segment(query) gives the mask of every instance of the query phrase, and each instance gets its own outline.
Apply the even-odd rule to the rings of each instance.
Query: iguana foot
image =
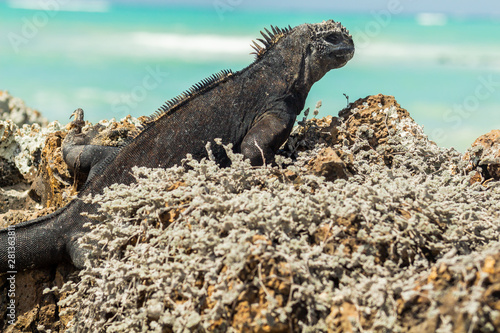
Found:
[[[90,254],[90,250],[85,248],[80,244],[78,240],[84,233],[80,233],[70,239],[66,247],[67,252],[70,257],[72,262],[77,268],[82,269],[85,267],[85,263],[89,254]]]
[[[70,120],[74,116],[74,120],[67,125],[67,129],[76,133],[81,133],[81,129],[83,128],[85,124],[84,117],[84,113],[83,109],[79,108],[78,108],[69,116]]]
[[[91,128],[84,133],[82,133],[82,130],[85,125],[84,117],[84,113],[83,109],[79,108],[71,113],[70,119],[74,116],[74,120],[69,123],[66,127],[68,133],[65,138],[62,144],[64,150],[64,147],[72,146],[89,145],[91,141],[98,133],[98,131],[92,128]]]
[[[85,175],[89,176],[87,179],[96,171],[92,172],[94,167],[101,164],[109,155],[117,151],[117,147],[104,146],[91,144],[92,141],[99,133],[96,127],[91,128],[83,134],[82,129],[85,125],[83,109],[78,108],[71,114],[70,118],[74,117],[74,120],[66,126],[69,131],[62,143],[63,158],[70,170],[79,176],[80,179],[83,174],[85,180]]]
[[[275,154],[281,146],[287,139],[293,126],[295,119],[295,115],[285,112],[274,111],[266,114],[257,122],[251,128],[243,139],[241,145],[241,153],[255,166],[268,164],[273,165]],[[275,110],[283,110],[284,106],[278,106]]]

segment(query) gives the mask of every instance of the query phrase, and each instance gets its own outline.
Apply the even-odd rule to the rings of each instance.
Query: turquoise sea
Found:
[[[368,95],[381,93],[395,96],[399,102],[439,145],[464,151],[478,136],[500,126],[500,19],[469,17],[454,17],[432,13],[420,13],[412,15],[400,15],[384,10],[361,13],[347,13],[326,11],[278,12],[249,11],[239,8],[236,1],[225,2],[225,6],[208,6],[203,8],[119,6],[98,0],[76,2],[60,1],[12,1],[0,2],[0,90],[7,90],[13,95],[23,98],[29,106],[39,109],[47,118],[65,123],[73,110],[80,107],[85,110],[87,119],[93,121],[115,117],[149,115],[165,102],[202,79],[222,69],[241,70],[253,60],[251,40],[259,37],[259,31],[270,25],[285,26],[319,22],[330,18],[341,21],[353,34],[357,48],[354,59],[342,69],[332,71],[313,87],[305,106],[313,109],[319,99],[323,102],[319,116],[334,115],[347,104],[344,92],[352,101]]]

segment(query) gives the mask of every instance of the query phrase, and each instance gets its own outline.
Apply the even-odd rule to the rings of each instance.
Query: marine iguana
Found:
[[[255,166],[272,161],[279,147],[287,140],[297,116],[303,108],[308,94],[313,84],[322,78],[329,70],[342,67],[354,56],[354,43],[348,31],[338,22],[328,20],[321,23],[301,25],[282,29],[273,26],[261,33],[264,39],[257,39],[262,45],[253,41],[256,57],[254,62],[239,72],[224,70],[202,81],[180,95],[167,102],[151,116],[122,148],[114,148],[88,144],[89,138],[80,132],[83,123],[83,110],[75,111],[76,118],[63,146],[63,156],[66,163],[77,171],[82,170],[89,173],[86,183],[75,198],[66,206],[51,214],[0,231],[0,273],[52,265],[68,259],[78,268],[83,268],[85,260],[85,251],[79,246],[78,239],[89,229],[83,226],[88,222],[98,223],[80,213],[97,214],[98,204],[85,203],[82,198],[100,193],[107,187],[115,183],[129,184],[135,181],[131,172],[132,167],[166,168],[179,164],[188,153],[198,159],[207,157],[206,144],[220,138],[223,144],[232,144],[234,152],[241,153]],[[222,165],[228,165],[229,161],[222,147],[212,144],[214,157]]]

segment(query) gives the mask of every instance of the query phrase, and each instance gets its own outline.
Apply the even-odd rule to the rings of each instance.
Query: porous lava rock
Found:
[[[48,123],[47,119],[43,117],[39,111],[26,106],[23,100],[17,97],[10,95],[8,91],[4,91],[0,90],[0,120],[10,120],[15,124],[20,127],[25,124],[31,125],[36,123],[42,126],[46,126]]]
[[[49,214],[68,203],[76,193],[77,187],[85,182],[85,177],[78,179],[72,175],[62,157],[61,145],[68,131],[57,122],[52,123],[42,129],[38,124],[18,126],[10,120],[0,121],[0,182],[2,182],[0,190],[0,228]],[[20,272],[16,274],[16,310],[17,320],[15,325],[8,325],[6,320],[7,306],[7,275],[0,276],[2,295],[0,299],[0,330],[7,332],[47,331],[64,332],[71,317],[60,313],[65,307],[58,305],[58,300],[66,294],[45,294],[43,290],[61,287],[77,271],[70,264],[61,264],[55,268]],[[84,132],[93,130],[98,132],[92,144],[120,146],[135,129],[140,122],[129,116],[119,121],[102,121],[96,125],[86,124]],[[17,100],[16,105],[21,105]]]
[[[233,164],[231,168],[221,168],[209,160],[199,162],[186,158],[184,165],[164,170],[134,169],[137,184],[113,186],[91,200],[101,203],[102,224],[84,237],[91,248],[90,266],[76,274],[71,266],[61,264],[56,268],[18,273],[19,283],[16,298],[20,308],[15,326],[0,322],[0,328],[10,332],[37,331],[143,331],[166,332],[188,331],[297,332],[421,331],[492,332],[500,328],[498,287],[499,237],[500,188],[492,177],[489,188],[471,182],[472,176],[463,172],[467,164],[458,152],[437,147],[392,96],[377,95],[358,100],[335,116],[302,121],[282,149],[276,166],[254,168],[229,151]],[[40,165],[56,159],[65,131],[61,128],[59,135],[54,131]],[[136,125],[126,125],[126,130],[108,131],[95,144],[124,140]],[[5,318],[7,282],[4,275],[0,281],[0,318]],[[58,178],[63,172],[56,167]]]
[[[477,182],[485,183],[491,180],[500,180],[500,130],[497,129],[481,136],[475,140],[464,156],[464,159],[468,161],[469,163],[467,170],[472,172],[473,174],[471,181],[472,183]]]

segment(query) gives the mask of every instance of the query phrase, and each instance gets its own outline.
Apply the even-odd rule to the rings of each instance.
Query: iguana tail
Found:
[[[65,255],[65,237],[61,234],[62,228],[55,227],[62,215],[65,208],[37,219],[11,226],[5,229],[0,230],[0,273],[15,272],[31,268],[37,268],[49,266],[61,261]]]

